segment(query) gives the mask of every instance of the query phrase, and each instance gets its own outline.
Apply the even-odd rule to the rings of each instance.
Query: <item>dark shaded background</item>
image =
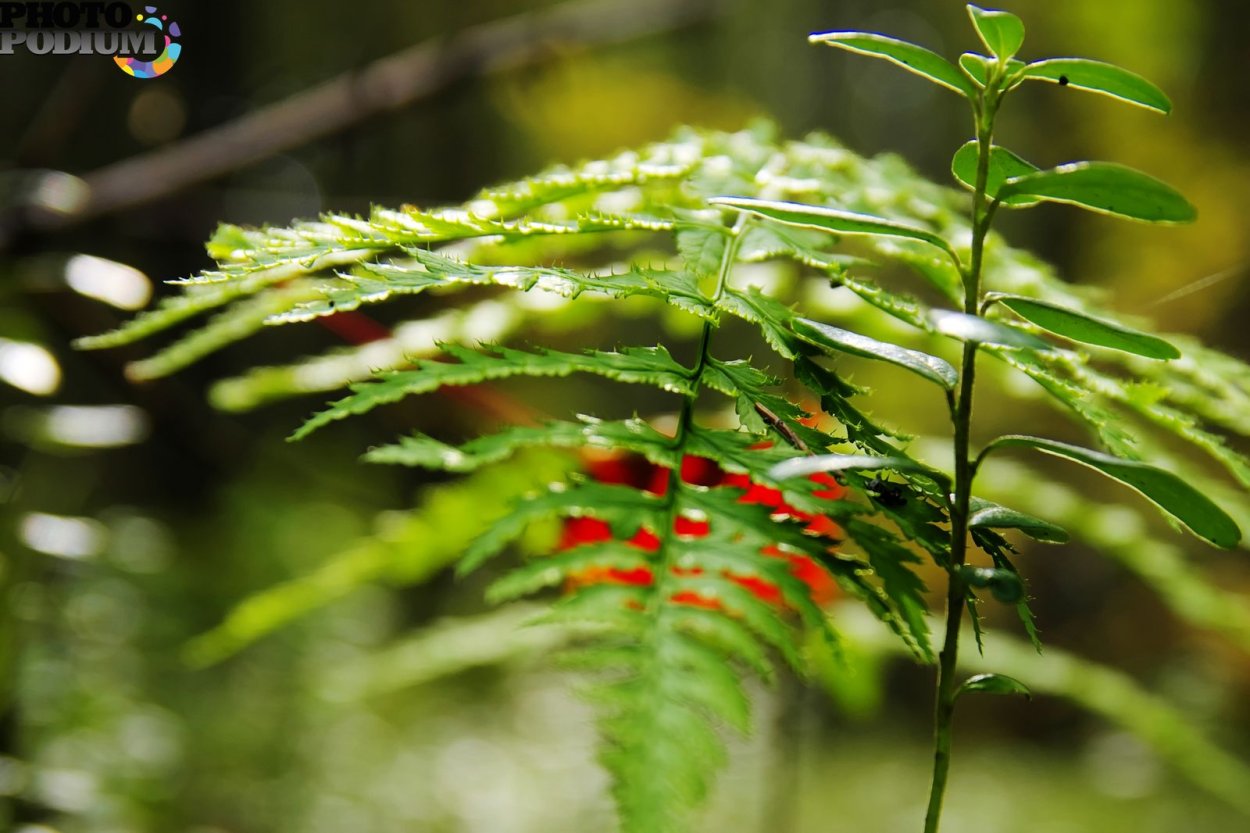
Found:
[[[347,705],[322,695],[329,671],[362,661],[415,625],[474,607],[465,590],[442,578],[421,589],[366,588],[210,670],[190,670],[179,651],[245,594],[309,571],[370,530],[377,512],[406,507],[419,483],[406,473],[357,465],[357,452],[395,426],[350,423],[313,443],[291,447],[280,440],[319,400],[286,403],[240,417],[213,412],[202,399],[209,381],[333,344],[333,334],[313,328],[264,334],[158,384],[129,384],[121,367],[138,352],[74,353],[71,339],[110,328],[128,314],[67,289],[65,259],[83,253],[130,265],[158,281],[208,266],[202,245],[218,221],[277,224],[324,209],[365,212],[370,204],[458,202],[491,182],[657,138],[684,122],[732,129],[766,113],[789,135],[826,129],[860,152],[898,151],[935,180],[947,182],[949,155],[968,135],[965,112],[949,94],[886,66],[805,45],[809,30],[849,27],[892,32],[953,56],[974,45],[961,2],[726,2],[718,14],[668,33],[602,49],[566,39],[546,44],[531,65],[453,82],[433,96],[143,206],[56,229],[30,210],[31,191],[56,170],[79,176],[211,128],[412,44],[543,5],[495,2],[427,3],[268,0],[162,5],[182,25],[184,56],[168,77],[137,82],[100,57],[0,56],[0,231],[0,340],[41,344],[60,367],[60,386],[41,395],[0,383],[0,500],[4,500],[6,718],[0,738],[0,790],[15,828],[33,831],[249,833],[367,830],[591,830],[606,818],[601,779],[590,767],[585,717],[565,699],[564,681],[528,666],[515,672],[485,670]],[[1121,63],[1157,81],[1177,103],[1170,119],[1043,85],[1021,91],[1001,118],[1000,140],[1038,164],[1104,157],[1148,170],[1182,188],[1201,209],[1198,225],[1164,232],[1049,207],[1007,219],[1002,230],[1077,281],[1108,287],[1124,311],[1152,316],[1163,330],[1189,330],[1236,355],[1249,356],[1246,218],[1250,204],[1248,5],[1164,0],[1006,2],[1030,27],[1025,56],[1080,54]],[[1246,819],[1196,796],[1132,740],[1058,702],[987,705],[960,718],[969,757],[957,764],[955,812],[978,812],[996,830],[1236,830]],[[715,829],[782,829],[774,808],[789,806],[794,829],[906,830],[924,788],[927,677],[904,667],[887,678],[886,700],[869,722],[854,722],[818,696],[803,706],[772,704],[806,742],[746,746],[714,813]],[[1176,696],[1232,749],[1246,752],[1246,654],[1178,626],[1138,581],[1075,545],[1028,564],[1048,641],[1128,670],[1149,687]],[[96,451],[39,438],[35,425],[58,405],[134,405],[135,441]],[[60,518],[61,555],[31,550],[30,513]],[[1250,587],[1236,554],[1206,560],[1227,587]],[[473,418],[452,404],[434,422]]]

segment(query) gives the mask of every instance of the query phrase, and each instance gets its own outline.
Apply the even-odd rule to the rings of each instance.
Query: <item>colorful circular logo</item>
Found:
[[[177,22],[168,20],[168,15],[157,15],[158,7],[146,6],[145,13],[137,15],[136,20],[144,24],[155,28],[164,34],[165,46],[161,54],[151,61],[142,61],[136,58],[115,56],[114,61],[126,73],[136,78],[147,79],[158,77],[168,72],[174,66],[181,54],[181,44],[174,39],[181,37],[180,27]]]

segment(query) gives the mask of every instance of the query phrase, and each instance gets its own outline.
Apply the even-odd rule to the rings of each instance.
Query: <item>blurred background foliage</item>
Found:
[[[972,45],[961,1],[793,0],[708,3],[692,22],[611,47],[556,39],[528,63],[457,81],[418,101],[150,203],[59,228],[40,223],[31,206],[78,187],[74,176],[169,145],[414,44],[545,5],[484,0],[446,3],[169,2],[184,31],[184,56],[170,76],[139,83],[98,58],[6,55],[0,81],[8,125],[0,137],[0,479],[3,610],[0,823],[28,833],[312,833],[322,831],[583,831],[612,824],[585,711],[537,654],[559,636],[516,628],[523,611],[482,614],[479,583],[454,583],[441,568],[489,510],[481,494],[506,494],[559,462],[529,458],[468,488],[356,462],[357,451],[405,426],[431,431],[495,420],[477,404],[454,400],[351,423],[300,446],[281,441],[321,396],[228,415],[204,400],[213,380],[334,346],[336,334],[313,326],[249,340],[160,383],[131,384],[121,371],[127,355],[73,352],[71,339],[110,328],[170,279],[206,266],[202,245],[217,222],[280,223],[324,209],[365,212],[370,205],[458,203],[488,183],[663,137],[683,122],[730,129],[768,113],[788,136],[824,128],[861,153],[897,152],[939,183],[968,131],[963,111],[937,89],[887,68],[805,45],[808,31],[844,27],[884,30],[954,56]],[[1235,762],[1173,733],[1154,705],[1170,702],[1229,751],[1250,758],[1250,613],[1250,569],[1240,554],[1214,555],[1116,509],[1087,507],[1082,533],[1113,556],[1098,559],[1087,542],[1024,554],[1049,655],[1036,672],[1060,689],[1079,656],[1122,670],[1072,701],[980,702],[964,707],[948,827],[1008,831],[1230,831],[1249,824]],[[1201,209],[1196,226],[1162,231],[1045,208],[1005,219],[1006,237],[1055,263],[1071,281],[1108,288],[1120,308],[1250,357],[1247,235],[1250,6],[1205,0],[1005,1],[1029,26],[1028,56],[1075,53],[1117,62],[1156,80],[1178,104],[1170,120],[1041,87],[1022,89],[1000,121],[1003,141],[1037,164],[1112,157],[1176,183]],[[893,831],[915,826],[927,776],[928,672],[884,655],[868,632],[849,659],[853,673],[827,671],[815,692],[788,685],[764,697],[756,739],[740,745],[707,819],[708,829]],[[855,379],[882,391],[872,408],[923,434],[941,432],[941,413],[917,413],[897,377],[862,364]],[[1022,510],[1080,507],[1102,496],[1000,473]],[[1057,420],[1015,391],[981,390],[978,411],[997,427]],[[1212,596],[1175,569],[1191,559],[1231,596]],[[595,323],[672,338],[653,321],[624,317]],[[535,338],[587,326],[555,312]],[[430,508],[412,521],[399,516],[419,492]]]

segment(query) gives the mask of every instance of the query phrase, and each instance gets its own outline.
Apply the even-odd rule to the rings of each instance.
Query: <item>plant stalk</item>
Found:
[[[702,328],[695,365],[690,371],[691,392],[683,401],[672,446],[678,453],[677,464],[670,470],[665,498],[666,512],[666,525],[660,536],[660,551],[663,555],[661,564],[657,567],[655,576],[656,592],[651,603],[655,605],[662,604],[664,595],[660,590],[672,570],[669,560],[672,549],[671,544],[678,506],[678,496],[681,486],[681,465],[688,432],[693,424],[694,410],[702,380],[710,356],[709,347],[715,325],[710,321],[705,321]],[[746,215],[740,215],[731,230],[717,275],[717,280],[711,296],[713,304],[719,300],[724,291],[737,256],[748,220]]]
[[[938,833],[951,759],[953,715],[957,693],[956,680],[960,631],[964,610],[968,603],[968,589],[959,572],[967,557],[967,541],[972,483],[975,472],[970,453],[970,436],[978,343],[966,342],[963,349],[959,392],[953,413],[954,433],[954,483],[950,514],[950,553],[944,642],[939,658],[934,711],[934,765],[924,833]],[[998,101],[990,92],[974,105],[978,147],[978,163],[974,193],[971,257],[963,276],[965,293],[964,313],[979,316],[984,245],[995,207],[987,201],[987,187],[992,145],[993,123]]]

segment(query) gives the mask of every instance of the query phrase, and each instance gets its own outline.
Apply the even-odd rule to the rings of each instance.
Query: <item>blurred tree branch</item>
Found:
[[[0,215],[0,248],[8,247],[22,232],[58,230],[109,214],[142,206],[344,129],[373,116],[402,109],[463,79],[490,75],[541,61],[553,44],[608,45],[665,32],[711,18],[725,6],[725,0],[581,0],[538,12],[531,12],[476,26],[451,36],[432,39],[179,142],[104,167],[78,178],[56,171],[29,172]]]

